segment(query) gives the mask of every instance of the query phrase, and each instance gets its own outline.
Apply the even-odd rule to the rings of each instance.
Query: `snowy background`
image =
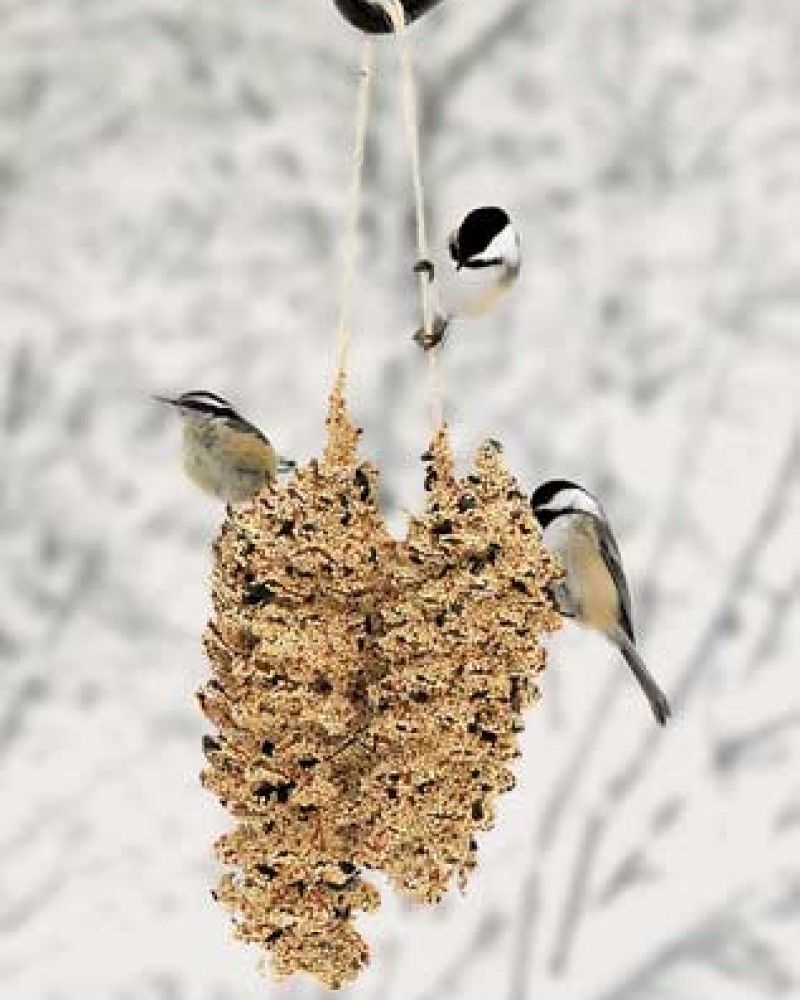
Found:
[[[433,230],[439,241],[467,208],[496,201],[510,208],[525,238],[525,269],[515,294],[488,319],[455,332],[444,357],[448,413],[463,462],[484,436],[498,437],[527,488],[556,473],[579,479],[604,497],[625,552],[644,653],[674,702],[675,723],[659,732],[624,667],[597,638],[572,632],[555,638],[543,703],[531,713],[517,789],[504,799],[497,828],[481,838],[481,865],[467,892],[428,912],[386,898],[382,911],[362,921],[375,952],[371,970],[345,995],[360,1000],[730,1000],[800,996],[800,668],[797,402],[800,370],[800,4],[790,0],[451,0],[411,31],[424,88],[424,156]],[[230,396],[292,456],[318,454],[328,384],[360,39],[325,0],[1,0],[0,5],[0,857],[0,995],[17,1000],[315,1000],[325,994],[307,980],[276,988],[256,973],[256,955],[231,940],[227,918],[208,895],[216,873],[210,846],[227,817],[198,783],[204,726],[193,694],[207,672],[199,641],[208,611],[209,543],[223,512],[191,489],[177,470],[178,427],[149,395],[202,386]],[[364,450],[385,469],[386,501],[397,530],[422,493],[418,457],[427,437],[424,363],[408,337],[417,324],[409,188],[399,116],[395,50],[382,42],[370,142],[351,401],[365,429]]]

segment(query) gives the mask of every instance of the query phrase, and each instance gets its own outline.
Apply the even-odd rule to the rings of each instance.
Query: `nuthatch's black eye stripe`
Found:
[[[231,418],[236,419],[238,415],[232,408],[196,401],[190,400],[188,401],[181,401],[179,404],[182,408],[211,416],[222,418]]]
[[[213,393],[202,391],[195,391],[182,394],[176,401],[177,405],[186,409],[216,417],[238,418],[238,414],[224,398]]]
[[[229,401],[215,393],[205,390],[192,390],[182,393],[178,400],[182,401],[186,401],[207,402],[215,405],[230,407]]]

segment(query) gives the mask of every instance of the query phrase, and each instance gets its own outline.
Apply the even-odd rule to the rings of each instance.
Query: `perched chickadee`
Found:
[[[520,274],[522,261],[520,237],[507,212],[498,206],[486,206],[471,210],[448,239],[448,246],[453,272],[444,291],[445,307],[436,313],[432,333],[426,336],[422,329],[415,334],[414,338],[426,351],[442,341],[453,318],[478,317],[489,311],[508,290]],[[416,272],[426,272],[432,281],[435,273],[431,261],[420,261],[415,268]]]
[[[256,427],[239,415],[224,398],[208,391],[188,391],[175,398],[156,396],[157,400],[176,407],[183,421],[182,457],[184,472],[203,491],[228,503],[244,501],[255,495],[280,472],[288,471],[296,466],[294,462],[278,457],[268,438]]]
[[[566,575],[553,589],[555,602],[560,613],[587,628],[598,631],[619,648],[646,696],[657,721],[664,725],[671,713],[667,699],[647,669],[635,646],[630,596],[619,550],[600,503],[593,495],[576,484],[566,480],[551,480],[538,487],[531,497],[532,508],[542,530],[545,545],[563,564]]]

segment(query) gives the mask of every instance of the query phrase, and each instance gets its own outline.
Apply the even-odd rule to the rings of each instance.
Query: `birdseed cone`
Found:
[[[537,678],[545,663],[538,638],[560,626],[545,590],[561,573],[544,549],[527,500],[503,466],[499,446],[483,446],[472,475],[456,480],[444,429],[438,433],[425,457],[427,500],[424,515],[411,521],[406,541],[393,540],[378,509],[378,471],[357,457],[358,432],[347,414],[341,377],[331,396],[324,458],[299,470],[286,487],[270,487],[253,501],[230,509],[215,546],[212,579],[213,614],[204,638],[213,676],[198,694],[203,711],[217,731],[204,742],[208,765],[202,779],[235,819],[235,827],[219,839],[216,852],[226,869],[215,895],[231,913],[238,937],[270,950],[272,972],[280,978],[303,970],[333,989],[353,979],[368,961],[368,946],[353,925],[353,915],[379,906],[379,892],[361,877],[366,868],[385,872],[400,891],[418,901],[436,902],[457,876],[463,882],[476,861],[476,831],[492,826],[496,796],[514,785],[509,762],[516,754],[523,709],[538,697]]]

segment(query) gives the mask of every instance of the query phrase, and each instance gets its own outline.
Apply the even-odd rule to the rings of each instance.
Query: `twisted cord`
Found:
[[[400,0],[377,0],[391,19],[397,46],[401,70],[401,87],[403,114],[407,149],[412,175],[415,210],[418,260],[430,260],[425,213],[425,205],[420,156],[420,146],[417,91],[412,56],[406,40],[405,30],[406,24],[403,6]],[[432,423],[437,430],[443,423],[442,390],[436,348],[426,351],[428,359],[429,397]],[[425,337],[430,337],[433,329],[434,315],[431,279],[426,273],[419,273],[419,281],[423,326]]]
[[[352,159],[352,173],[345,224],[345,234],[343,244],[342,277],[340,300],[340,313],[337,335],[336,361],[338,374],[342,376],[346,367],[351,337],[355,276],[359,245],[358,236],[360,224],[362,197],[363,168],[370,107],[371,85],[373,70],[373,43],[367,39],[363,42]]]

